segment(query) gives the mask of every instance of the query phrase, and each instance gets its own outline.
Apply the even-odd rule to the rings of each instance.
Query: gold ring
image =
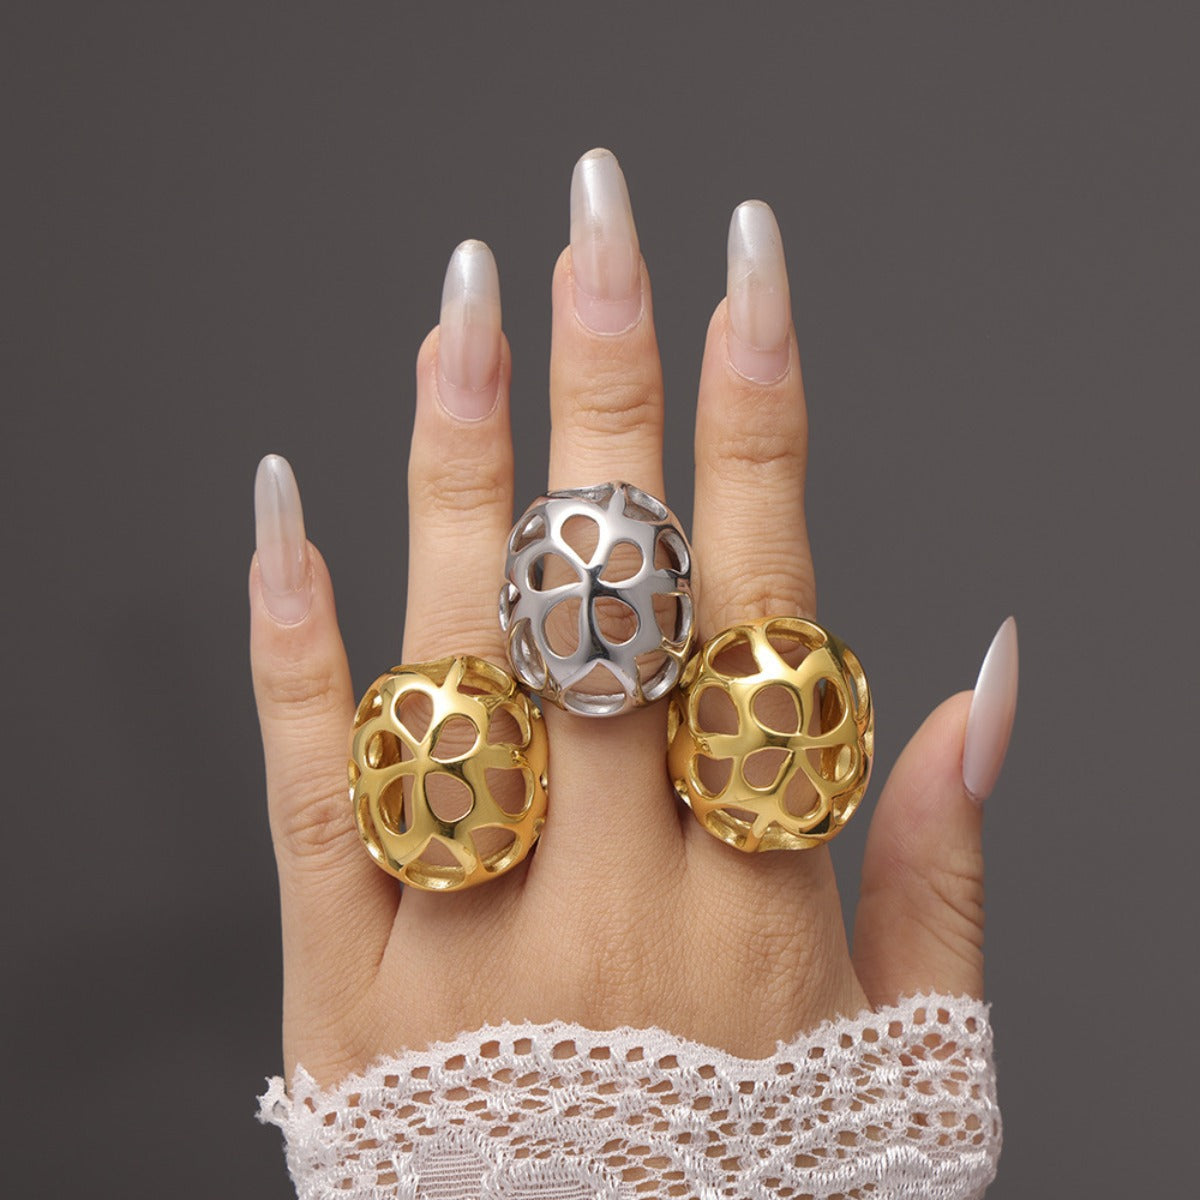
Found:
[[[707,641],[689,661],[670,705],[668,764],[675,789],[707,831],[740,850],[803,849],[826,843],[838,833],[855,810],[867,788],[873,751],[874,717],[869,688],[859,660],[841,641],[813,621],[779,616],[732,626]]]
[[[540,834],[546,814],[548,745],[541,713],[531,705],[509,673],[479,657],[463,655],[395,667],[373,683],[358,706],[353,727],[349,768],[350,796],[360,834],[375,863],[405,883],[430,891],[461,890],[497,877],[523,861]]]

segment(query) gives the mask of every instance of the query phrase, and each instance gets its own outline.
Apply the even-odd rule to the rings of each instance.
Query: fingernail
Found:
[[[1015,619],[1009,616],[1000,627],[985,656],[975,688],[968,716],[963,756],[963,782],[968,793],[979,801],[985,800],[991,793],[997,781],[1005,758],[1016,710],[1018,687],[1018,639]]]
[[[761,201],[749,200],[734,209],[730,225],[727,250],[728,352],[731,364],[737,372],[753,382],[768,383],[776,381],[786,372],[789,360],[790,296],[782,241],[776,220],[770,206]]]
[[[444,408],[454,417],[465,420],[478,420],[493,411],[498,401],[498,378],[500,361],[501,311],[498,271],[490,248],[482,241],[468,240],[460,244],[452,254],[445,277],[440,318],[439,365],[439,398]]]
[[[270,615],[280,624],[296,624],[306,616],[310,607],[311,589],[307,546],[299,491],[291,466],[282,456],[270,454],[262,459],[257,470],[255,486],[256,543],[264,603]]]
[[[626,182],[616,158],[607,149],[593,149],[575,164],[571,186],[571,245],[576,311],[582,323],[594,332],[610,334],[625,331],[639,319],[642,309],[640,253]]]

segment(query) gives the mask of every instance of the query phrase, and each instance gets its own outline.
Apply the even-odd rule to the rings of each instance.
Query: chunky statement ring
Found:
[[[548,745],[543,720],[507,672],[481,658],[465,655],[394,668],[372,683],[355,713],[349,768],[350,796],[360,834],[377,864],[406,883],[426,890],[445,891],[468,888],[504,873],[525,858],[540,834],[546,813]]]
[[[666,697],[678,681],[693,637],[693,612],[690,583],[690,551],[681,527],[663,502],[629,484],[616,482],[552,492],[533,503],[513,528],[507,542],[506,583],[500,593],[499,614],[512,669],[524,687],[569,712],[587,716],[613,716]]]
[[[867,788],[873,749],[874,720],[869,688],[859,660],[847,646],[814,622],[790,617],[774,617],[731,627],[707,641],[687,665],[669,713],[669,768],[675,789],[707,831],[740,850],[803,849],[827,842],[838,833],[855,810]]]

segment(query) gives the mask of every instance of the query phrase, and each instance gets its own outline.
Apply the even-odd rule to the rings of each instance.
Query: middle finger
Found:
[[[625,180],[615,156],[599,148],[584,155],[576,165],[571,184],[571,243],[556,265],[553,284],[553,329],[550,368],[551,436],[548,483],[552,490],[624,481],[657,497],[663,497],[662,443],[663,405],[662,373],[652,316],[649,278],[642,258]],[[554,817],[543,840],[586,845],[598,855],[612,842],[614,808],[628,807],[649,853],[659,855],[669,848],[663,839],[681,842],[678,820],[666,786],[664,703],[609,720],[582,718],[552,709],[546,713],[554,754]],[[663,782],[661,803],[648,803],[639,786],[617,789],[622,793],[597,803],[595,782],[621,760],[626,780]]]
[[[571,246],[560,258],[554,274],[554,315],[550,370],[552,429],[549,468],[550,489],[581,487],[621,479],[660,497],[663,491],[662,458],[663,393],[661,368],[651,312],[649,280],[643,263],[625,180],[615,157],[606,150],[592,150],[577,162],[571,183]]]

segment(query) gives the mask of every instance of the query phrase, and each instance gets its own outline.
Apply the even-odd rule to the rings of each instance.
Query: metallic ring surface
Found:
[[[867,788],[873,751],[874,713],[868,685],[859,660],[841,641],[814,622],[794,617],[774,617],[732,626],[706,642],[688,663],[670,708],[668,766],[675,789],[707,831],[740,850],[801,849],[823,844],[836,836],[857,807]]]
[[[378,678],[367,691],[355,714],[349,766],[350,796],[360,834],[375,863],[407,884],[431,891],[461,890],[497,877],[526,857],[541,832],[546,813],[548,744],[542,718],[506,671],[481,658],[466,655],[395,667]]]
[[[613,716],[668,696],[678,681],[694,636],[690,548],[679,524],[664,502],[627,483],[613,482],[592,487],[554,491],[534,502],[515,524],[509,536],[499,615],[512,669],[524,687],[568,711],[585,716]]]

